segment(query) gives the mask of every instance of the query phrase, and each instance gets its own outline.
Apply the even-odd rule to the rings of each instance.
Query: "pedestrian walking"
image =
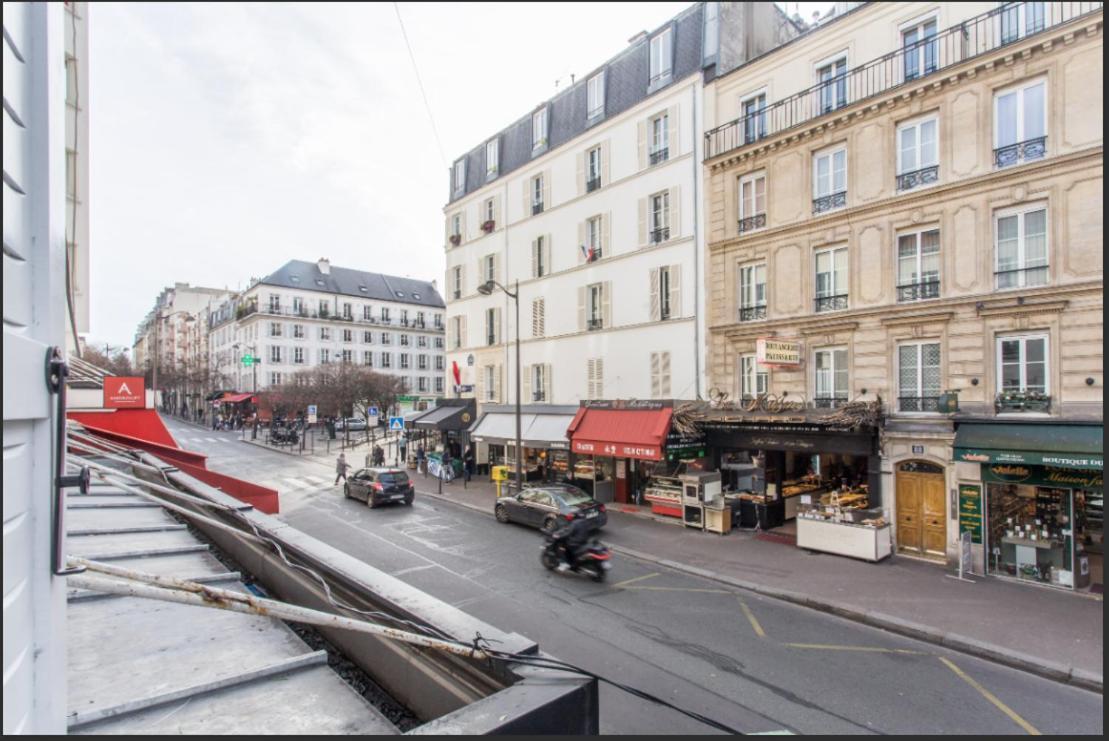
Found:
[[[399,458],[400,465],[406,465],[407,463],[406,453],[407,447],[407,439],[403,431],[398,437],[397,446],[398,444]]]
[[[346,461],[344,453],[340,453],[337,459],[336,464],[337,478],[336,476],[335,485],[338,485],[340,478],[345,482],[347,478],[347,471],[350,466]]]
[[[469,445],[466,450],[463,457],[463,462],[465,477],[465,482],[468,483],[471,481],[475,467],[475,457],[472,445]]]
[[[427,472],[426,459],[426,452],[421,441],[417,446],[416,456],[417,466],[417,471],[422,471],[426,477]]]
[[[453,463],[451,457],[449,445],[444,447],[441,462],[442,477],[446,483],[450,483],[454,477]]]

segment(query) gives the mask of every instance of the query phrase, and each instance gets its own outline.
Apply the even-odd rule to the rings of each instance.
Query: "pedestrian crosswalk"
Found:
[[[275,480],[258,482],[282,492],[299,492],[318,491],[335,487],[333,481],[324,477],[306,474],[307,475],[285,477]]]

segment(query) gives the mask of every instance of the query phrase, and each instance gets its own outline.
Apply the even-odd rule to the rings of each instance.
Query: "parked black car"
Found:
[[[495,517],[501,523],[515,522],[536,527],[547,533],[553,532],[560,525],[560,520],[567,521],[580,517],[587,519],[594,531],[601,528],[608,522],[605,507],[580,489],[569,484],[547,484],[540,486],[526,487],[518,493],[501,497],[495,505]]]
[[[414,485],[405,471],[395,468],[376,467],[360,469],[348,478],[344,485],[344,496],[366,502],[372,508],[387,502],[402,502],[407,505],[412,505],[414,497]]]

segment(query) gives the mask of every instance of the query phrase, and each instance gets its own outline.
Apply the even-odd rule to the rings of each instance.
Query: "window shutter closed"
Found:
[[[669,397],[671,393],[670,352],[662,352],[660,362],[660,395],[663,397]]]
[[[576,156],[576,171],[577,195],[583,195],[585,192],[586,178],[586,152],[579,152]]]
[[[642,198],[638,200],[638,242],[639,246],[643,246],[647,244],[647,222],[648,202],[648,198]]]
[[[669,305],[671,317],[678,317],[682,316],[681,305],[681,264],[670,265]]]
[[[586,327],[586,296],[587,288],[581,285],[578,289],[578,331],[584,331]]]
[[[532,380],[533,368],[532,364],[521,367],[522,379],[521,377],[522,387],[522,396],[521,403],[529,403],[533,401]]]
[[[553,402],[553,393],[552,368],[551,364],[545,364],[544,366],[544,376],[543,376],[545,396],[544,401],[549,402]]]
[[[660,398],[660,353],[651,352],[650,357],[651,398]]]
[[[493,196],[494,204],[494,221],[499,228],[502,224],[502,201],[500,193]]]
[[[534,238],[531,242],[531,274],[533,278],[539,277],[538,270],[538,240]]]
[[[579,222],[578,227],[578,263],[580,264],[585,262],[586,256],[585,258],[586,249],[582,249],[586,246],[587,222]]]
[[[647,166],[647,121],[640,121],[637,125],[637,137],[638,143],[637,147],[638,155],[638,169],[643,171]]]
[[[477,285],[479,286],[485,281],[486,277],[486,273],[485,258],[478,258],[477,263],[478,263],[477,272]]]
[[[601,174],[602,184],[606,186],[611,182],[609,165],[610,159],[610,140],[605,140],[601,146]]]
[[[522,183],[523,199],[523,207],[522,218],[527,218],[531,216],[532,178],[529,177],[524,179]]]
[[[543,173],[543,195],[544,211],[552,209],[553,203],[551,197],[551,183],[552,179],[550,170],[548,170]]]
[[[455,347],[454,338],[455,329],[454,328],[455,322],[449,320],[447,324],[447,346],[452,349]]]
[[[667,144],[669,152],[668,158],[673,159],[679,156],[679,106],[675,105],[668,108],[668,140]]]
[[[467,225],[466,212],[464,209],[461,213],[460,224],[460,233],[462,236],[462,241],[466,241],[467,230],[466,229]]]
[[[467,338],[467,319],[466,315],[462,315],[460,320],[461,347],[468,347]]]
[[[547,274],[551,274],[553,271],[553,265],[551,261],[552,251],[551,245],[552,241],[552,235],[547,234],[545,238],[543,247],[544,251],[544,260],[545,270]]]
[[[655,268],[650,270],[650,320],[655,321],[660,321],[660,297],[659,274],[659,269]]]
[[[482,366],[476,376],[475,381],[475,398],[483,401],[486,400],[485,386],[486,374],[485,366]]]
[[[501,274],[501,257],[499,253],[493,254],[493,273],[494,279],[502,283],[506,282]]]
[[[494,377],[495,385],[495,400],[498,402],[502,402],[504,397],[502,395],[502,385],[503,365],[498,364],[495,369]]]
[[[601,241],[602,249],[602,253],[607,256],[612,256],[611,231],[611,212],[607,212],[601,217],[602,231],[602,236]]]
[[[495,344],[500,344],[502,337],[502,309],[498,307],[494,309],[494,330]]]
[[[681,208],[680,191],[680,186],[673,186],[669,192],[669,216],[670,238],[675,239],[679,237],[681,233],[681,223],[680,212]]]
[[[603,358],[598,358],[594,360],[595,385],[594,390],[594,398],[601,399],[604,394],[604,363]]]
[[[611,307],[611,301],[612,285],[611,281],[603,282],[602,293],[602,314],[604,327],[608,328],[612,326]]]
[[[545,336],[545,298],[538,298],[532,301],[532,316],[533,322],[532,335],[537,338]]]

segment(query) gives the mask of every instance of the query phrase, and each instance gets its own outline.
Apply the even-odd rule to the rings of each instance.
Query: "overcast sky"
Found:
[[[91,340],[130,346],[136,328],[162,288],[175,282],[236,289],[294,259],[329,258],[334,265],[442,282],[442,210],[448,191],[448,163],[516,119],[569,83],[571,74],[583,75],[623,49],[632,35],[658,26],[690,4],[678,3],[486,4],[398,4],[430,106],[429,119],[393,4],[96,3],[90,7],[90,114]],[[778,3],[807,17],[826,3]]]

